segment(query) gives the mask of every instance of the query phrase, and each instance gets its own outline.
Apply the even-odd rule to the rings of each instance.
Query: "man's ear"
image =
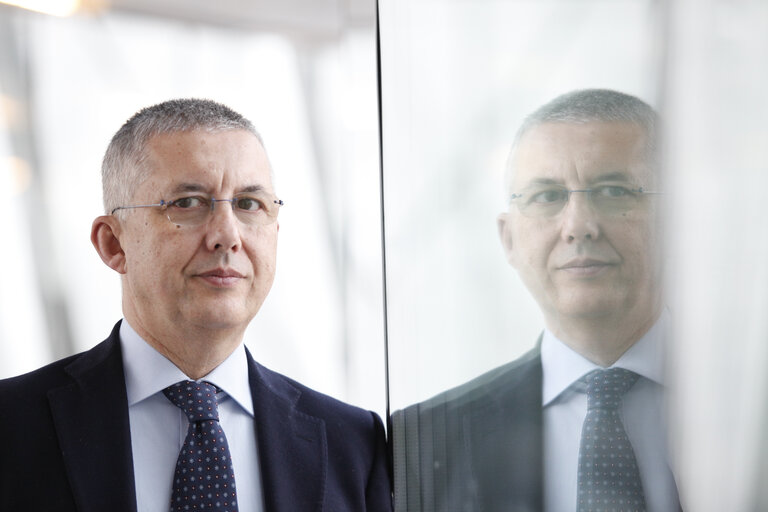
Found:
[[[515,266],[513,255],[513,243],[511,231],[511,223],[510,214],[507,212],[503,212],[498,215],[497,222],[498,233],[506,256],[508,262],[513,266]]]
[[[117,218],[110,215],[104,215],[96,218],[92,224],[91,237],[91,241],[102,260],[109,267],[121,274],[126,274],[126,258],[120,242],[121,227]]]

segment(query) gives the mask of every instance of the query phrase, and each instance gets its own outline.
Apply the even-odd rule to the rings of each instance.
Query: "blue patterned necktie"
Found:
[[[170,512],[178,512],[209,510],[219,512],[237,512],[237,506],[234,475],[228,443],[219,423],[218,408],[215,386],[207,382],[182,381],[164,389],[163,393],[173,404],[181,409],[189,420],[188,432],[177,461],[173,483]]]
[[[645,511],[645,502],[642,485],[634,453],[620,417],[619,410],[623,396],[637,381],[638,375],[628,370],[617,368],[604,370],[596,370],[586,375],[588,408],[582,431],[578,471],[578,501],[577,510],[580,512]]]

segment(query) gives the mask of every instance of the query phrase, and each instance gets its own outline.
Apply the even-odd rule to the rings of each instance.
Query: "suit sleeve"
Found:
[[[386,434],[381,420],[376,413],[371,412],[374,426],[374,442],[375,448],[373,461],[366,489],[366,510],[372,512],[390,512],[393,510],[392,503],[392,493],[388,452],[386,442]]]

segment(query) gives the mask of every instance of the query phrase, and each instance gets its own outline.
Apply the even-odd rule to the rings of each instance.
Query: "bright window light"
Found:
[[[60,17],[64,17],[72,15],[77,11],[81,4],[81,0],[0,0],[0,3],[14,6],[33,11]]]

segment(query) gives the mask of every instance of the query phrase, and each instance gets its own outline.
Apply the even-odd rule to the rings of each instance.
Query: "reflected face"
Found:
[[[621,315],[629,321],[653,321],[660,305],[660,235],[657,228],[657,196],[641,194],[627,211],[615,205],[614,195],[633,189],[658,190],[655,173],[645,163],[646,138],[642,128],[632,123],[604,122],[590,122],[582,124],[545,123],[532,127],[520,140],[511,160],[513,177],[510,193],[551,190],[535,197],[533,205],[523,213],[516,203],[498,217],[500,233],[508,259],[541,307],[549,326],[567,319],[598,319],[611,315]],[[582,192],[572,192],[561,209],[545,206],[556,199],[563,189],[602,191],[600,197]]]
[[[175,226],[160,208],[140,208],[126,212],[120,240],[125,256],[125,274],[123,278],[123,304],[130,321],[158,339],[182,326],[205,330],[218,329],[244,330],[259,309],[271,287],[274,278],[278,225],[276,221],[266,225],[248,225],[239,220],[227,202],[217,203],[207,222],[199,226]],[[265,151],[255,136],[247,131],[237,130],[214,133],[195,131],[158,135],[149,141],[147,163],[151,174],[136,190],[132,204],[151,204],[189,196],[204,196],[226,199],[247,191],[262,190],[273,193],[269,164]]]

